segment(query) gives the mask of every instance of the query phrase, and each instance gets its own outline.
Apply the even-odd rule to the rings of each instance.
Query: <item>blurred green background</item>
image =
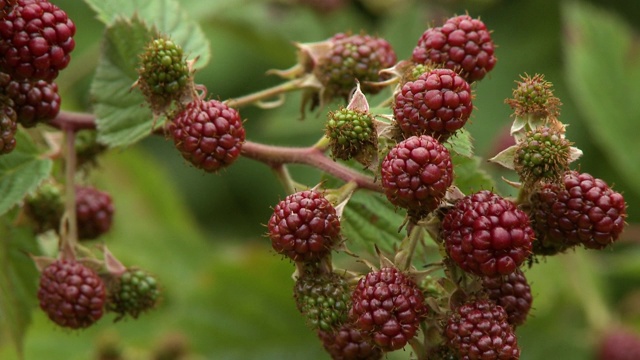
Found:
[[[338,32],[361,30],[384,37],[392,44],[399,58],[408,58],[420,35],[431,24],[438,25],[449,16],[466,13],[481,18],[493,32],[498,62],[492,74],[475,86],[474,112],[468,128],[475,140],[476,153],[486,158],[500,150],[510,122],[510,108],[504,103],[521,74],[541,73],[555,85],[555,93],[562,101],[560,121],[570,124],[566,135],[585,154],[575,167],[604,179],[625,195],[628,205],[627,231],[613,248],[599,253],[582,251],[544,261],[525,272],[533,288],[534,306],[530,320],[518,330],[523,359],[590,359],[598,336],[589,325],[589,319],[598,319],[600,296],[615,318],[640,330],[640,180],[640,143],[634,138],[640,134],[640,1],[488,0],[462,1],[374,0],[345,1],[344,7],[325,15],[295,1],[221,0],[206,1],[180,0],[180,4],[200,23],[210,42],[212,58],[207,67],[196,74],[196,81],[207,86],[210,97],[223,99],[240,96],[279,83],[277,77],[264,75],[268,69],[286,69],[296,62],[293,42],[320,42]],[[148,359],[163,349],[182,349],[195,359],[327,359],[316,336],[306,328],[291,299],[293,265],[274,253],[264,235],[272,206],[286,194],[267,166],[244,158],[228,169],[212,176],[187,165],[167,140],[153,136],[132,147],[110,151],[91,176],[97,184],[113,193],[116,210],[114,230],[103,240],[126,265],[136,265],[155,273],[164,285],[164,299],[159,309],[138,319],[113,323],[111,314],[87,331],[71,332],[58,329],[36,310],[25,340],[25,359],[94,359],[99,349],[119,349],[130,359]],[[103,26],[88,7],[78,0],[55,0],[77,24],[76,46],[70,66],[59,77],[63,108],[80,112],[92,109],[88,89],[98,59]],[[249,140],[272,144],[300,146],[311,145],[322,132],[324,113],[298,121],[299,95],[291,94],[282,108],[266,111],[251,107],[241,109]],[[319,172],[295,165],[291,171],[298,181],[312,185],[320,180]],[[13,359],[17,357],[8,334],[0,332],[0,359]],[[497,178],[513,176],[484,162],[483,167]],[[392,354],[388,358],[409,358],[409,350]],[[506,195],[511,190],[500,185]]]

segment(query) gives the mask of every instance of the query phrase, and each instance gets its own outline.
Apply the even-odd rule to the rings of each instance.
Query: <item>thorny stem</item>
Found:
[[[382,192],[383,190],[380,184],[375,182],[373,178],[334,161],[324,154],[325,148],[321,145],[322,139],[318,143],[310,147],[297,148],[291,147],[272,146],[249,141],[245,141],[242,147],[242,155],[249,158],[262,162],[272,167],[277,167],[281,165],[291,163],[309,165],[336,177],[346,182],[352,181],[356,183],[358,188],[368,189],[378,192]],[[95,117],[91,114],[61,111],[57,117],[48,124],[57,128],[68,129],[72,132],[82,129],[94,129],[96,125],[95,122]]]
[[[275,175],[283,186],[287,194],[292,194],[297,191],[296,184],[290,175],[289,171],[285,164],[278,164],[280,165],[273,166],[272,169]]]
[[[64,126],[66,151],[65,157],[66,161],[65,168],[65,219],[63,235],[61,241],[61,246],[62,258],[69,260],[75,259],[75,247],[78,241],[77,220],[76,212],[75,175],[77,163],[75,148],[75,129],[71,126]]]
[[[418,360],[426,360],[426,355],[427,355],[423,345],[418,339],[414,338],[413,338],[409,340],[409,343],[412,348],[414,353],[417,357]]]
[[[229,99],[224,102],[227,106],[237,108],[256,103],[261,102],[279,95],[295,90],[300,89],[303,79],[299,78],[296,78],[266,89],[250,94],[233,99]]]
[[[412,262],[413,255],[418,244],[424,236],[424,231],[423,227],[412,223],[411,229],[408,236],[408,242],[405,246],[404,241],[403,243],[402,250],[396,255],[398,260],[397,265],[400,270],[405,271],[409,270]]]
[[[564,255],[562,259],[568,275],[570,284],[574,287],[575,293],[580,295],[576,298],[581,302],[590,327],[597,332],[601,332],[607,329],[613,323],[612,315],[595,283],[594,278],[585,258],[586,254],[573,253]]]
[[[305,164],[319,169],[344,181],[352,181],[356,183],[358,187],[379,192],[383,191],[382,187],[370,177],[334,161],[325,155],[322,151],[315,147],[297,148],[266,145],[247,141],[242,145],[242,155],[249,158],[265,163],[273,167],[282,164],[288,163]]]

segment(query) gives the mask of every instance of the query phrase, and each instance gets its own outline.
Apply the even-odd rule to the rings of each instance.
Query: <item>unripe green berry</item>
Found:
[[[516,82],[517,86],[513,91],[513,98],[505,101],[513,108],[515,117],[532,117],[537,119],[556,118],[559,114],[559,107],[561,104],[558,98],[553,95],[552,87],[552,83],[545,81],[543,75],[536,74],[532,77],[528,75],[521,77],[521,82]]]
[[[140,65],[138,69],[139,77],[138,84],[143,94],[153,110],[162,112],[170,105],[172,101],[179,100],[189,90],[187,86],[191,78],[191,72],[188,65],[181,47],[172,41],[166,38],[157,38],[147,44],[141,57]]]
[[[346,320],[350,299],[350,294],[346,281],[340,276],[334,273],[324,274],[316,272],[311,272],[299,278],[296,282],[294,289],[294,296],[298,310],[304,315],[307,320],[308,325],[313,329],[317,329],[325,331],[330,331],[340,327]]]
[[[49,182],[45,182],[39,187],[35,193],[26,197],[24,204],[24,211],[28,218],[33,221],[37,233],[42,233],[51,230],[58,230],[64,211],[64,201],[61,187],[55,183]]]
[[[347,160],[356,157],[366,158],[376,152],[377,136],[374,126],[373,118],[369,113],[345,108],[341,108],[340,110],[330,113],[326,125],[326,134],[330,140],[330,144],[333,157],[338,159]]]
[[[156,279],[151,275],[140,269],[128,269],[110,285],[109,297],[107,305],[109,310],[120,314],[118,319],[128,315],[137,318],[141,313],[153,308],[159,299],[160,293]]]
[[[567,170],[570,160],[570,149],[571,143],[560,134],[549,128],[545,127],[536,129],[527,133],[524,138],[517,146],[514,159],[515,170],[519,174],[522,181],[527,184],[532,184],[540,181],[551,182],[558,182],[561,178],[562,174]]]

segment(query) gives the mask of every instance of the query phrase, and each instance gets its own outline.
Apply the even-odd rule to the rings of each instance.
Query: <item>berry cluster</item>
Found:
[[[70,54],[75,46],[74,36],[76,28],[74,24],[63,10],[46,0],[15,0],[0,3],[0,75],[0,103],[4,110],[0,126],[2,130],[0,153],[10,153],[16,146],[15,135],[18,123],[26,127],[33,127],[38,123],[47,122],[56,117],[60,109],[60,98],[55,80],[61,70],[66,68],[70,60]]]
[[[265,228],[274,251],[295,265],[293,294],[297,308],[333,359],[380,359],[390,352],[410,347],[417,359],[518,359],[521,353],[514,329],[525,324],[533,306],[533,298],[523,265],[538,266],[538,257],[556,255],[580,245],[588,249],[606,249],[621,236],[627,215],[625,198],[604,181],[569,167],[582,154],[565,136],[565,125],[559,119],[560,100],[553,96],[552,85],[540,75],[522,77],[507,104],[513,108],[512,134],[515,144],[491,159],[515,171],[520,181],[509,183],[519,190],[516,199],[503,196],[496,190],[467,188],[456,167],[459,159],[470,156],[471,140],[464,128],[473,112],[474,86],[496,67],[495,45],[484,22],[463,14],[424,31],[408,60],[399,60],[390,43],[380,37],[364,34],[339,33],[318,43],[297,44],[300,62],[288,70],[273,72],[287,79],[286,86],[227,101],[207,98],[207,87],[195,83],[193,62],[178,43],[165,34],[156,34],[139,52],[136,82],[128,90],[140,91],[154,118],[153,133],[164,133],[185,161],[207,173],[221,173],[243,156],[267,163],[277,174],[289,193],[273,207]],[[41,275],[37,297],[41,308],[55,324],[72,329],[88,328],[108,312],[135,318],[156,306],[161,296],[156,278],[140,268],[124,266],[103,244],[100,259],[77,241],[99,239],[114,226],[114,200],[107,192],[75,183],[106,149],[93,122],[85,134],[58,119],[61,101],[55,78],[69,63],[76,27],[63,10],[45,0],[0,1],[0,155],[14,151],[18,126],[29,129],[43,122],[64,129],[67,141],[64,184],[54,177],[23,198],[21,210],[39,236],[47,231],[60,238],[57,258],[33,256]],[[311,101],[311,110],[344,102],[327,112],[323,138],[309,148],[289,148],[249,142],[239,108],[252,103],[268,109],[282,102],[265,103],[266,99],[294,90],[302,91],[302,109]],[[359,247],[345,230],[353,226],[349,213],[354,192],[367,189],[381,193],[383,205],[406,217],[395,225],[402,239],[383,251],[376,237],[365,239],[369,254],[350,250]],[[285,166],[291,162],[312,165],[345,183],[333,189],[336,179],[327,177],[314,188],[294,181]],[[603,343],[602,356],[614,358],[611,343],[638,344],[624,336],[612,336]],[[417,266],[416,253],[438,248],[441,260]],[[326,12],[343,5],[341,1],[303,3]],[[376,108],[370,108],[366,94],[383,94],[386,88],[388,97]],[[334,253],[348,254],[347,260],[334,261]],[[372,224],[380,220],[376,214],[368,219]]]

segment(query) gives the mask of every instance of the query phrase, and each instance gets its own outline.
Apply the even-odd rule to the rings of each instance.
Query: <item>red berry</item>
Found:
[[[462,15],[448,19],[442,27],[430,28],[425,31],[413,51],[412,58],[414,62],[422,64],[429,62],[442,65],[446,68],[458,71],[469,83],[482,79],[494,67],[497,60],[494,54],[494,45],[490,34],[482,20],[474,19],[467,15]]]
[[[404,84],[395,99],[394,114],[396,121],[406,136],[426,134],[443,141],[465,125],[471,114],[472,108],[472,98],[470,86],[462,77],[452,70],[448,69],[435,69],[422,75],[416,81],[409,81]]]
[[[507,314],[502,307],[487,300],[473,300],[455,309],[447,321],[444,333],[449,348],[458,355],[458,359],[466,360],[479,359],[513,360],[519,359],[520,353],[517,343],[517,339],[512,328],[507,321]]]
[[[101,191],[95,188],[87,186],[76,186],[76,210],[78,226],[78,237],[84,240],[95,239],[108,231],[112,225],[114,209],[111,196],[106,192]]]
[[[106,296],[105,286],[101,278],[91,269],[75,261],[57,260],[43,269],[40,278],[40,284],[38,292],[38,297],[41,309],[48,315],[50,319],[60,326],[74,329],[85,328],[93,324],[102,317]]]
[[[63,10],[46,0],[18,0],[16,5],[0,22],[0,67],[15,79],[24,79],[52,81],[58,76],[58,72],[66,67],[70,60],[70,52],[75,48],[74,36],[76,29],[74,24]]]
[[[352,305],[349,315],[355,326],[384,351],[393,351],[404,347],[415,335],[421,322],[427,314],[428,309],[424,302],[424,297],[420,289],[412,279],[395,268],[387,267],[377,271],[371,272],[361,279],[352,295]]]
[[[333,360],[380,360],[383,356],[383,352],[365,338],[359,330],[345,324],[342,328],[334,332],[318,331],[318,335],[321,340],[326,351],[329,353]]]
[[[463,270],[477,275],[491,277],[511,274],[524,262],[531,252],[534,235],[527,214],[517,208],[515,204],[487,190],[484,190],[460,199],[451,210],[447,212],[442,221],[442,233],[447,253]]]
[[[286,256],[295,261],[312,261],[317,260],[328,254],[333,246],[340,238],[340,222],[335,209],[327,199],[320,193],[314,190],[306,190],[289,195],[276,206],[268,224],[269,234],[275,251]]]
[[[384,39],[367,35],[351,35],[340,33],[329,39],[332,44],[331,50],[320,58],[314,72],[331,97],[342,97],[347,98],[351,93],[352,89],[356,87],[356,78],[360,82],[362,91],[366,93],[376,93],[381,89],[368,85],[367,82],[376,82],[384,79],[378,72],[395,64],[397,57],[391,45]]]
[[[624,328],[617,329],[609,330],[603,337],[597,349],[597,360],[635,360],[640,359],[640,334]]]
[[[208,172],[215,172],[230,165],[239,157],[245,137],[245,131],[238,111],[217,100],[202,101],[198,99],[188,104],[184,110],[177,114],[169,126],[169,131],[173,138],[176,147],[185,159],[198,168]]]
[[[437,208],[444,197],[453,180],[453,169],[450,154],[446,148],[431,136],[423,135],[419,136],[413,136],[397,144],[387,155],[381,163],[381,177],[386,196],[392,204],[407,209],[412,216],[422,217]]]
[[[563,249],[581,243],[587,248],[602,249],[617,240],[624,227],[626,215],[626,204],[623,196],[609,187],[603,180],[595,178],[591,174],[569,171],[564,174],[562,185],[552,184],[546,184],[538,191],[533,194],[532,201],[534,206],[533,215],[539,242],[544,247],[554,246]]]
[[[0,74],[0,81],[3,85],[3,89],[0,89],[5,95],[13,100],[18,122],[25,127],[31,127],[40,122],[46,122],[56,117],[60,109],[61,98],[58,93],[58,88],[57,84],[39,80],[34,82],[30,81],[20,81],[12,80],[8,74]]]
[[[533,300],[530,287],[524,274],[519,268],[516,271],[508,275],[501,277],[484,277],[482,284],[488,294],[490,299],[505,310],[508,316],[508,321],[514,328],[524,323],[529,313]]]

